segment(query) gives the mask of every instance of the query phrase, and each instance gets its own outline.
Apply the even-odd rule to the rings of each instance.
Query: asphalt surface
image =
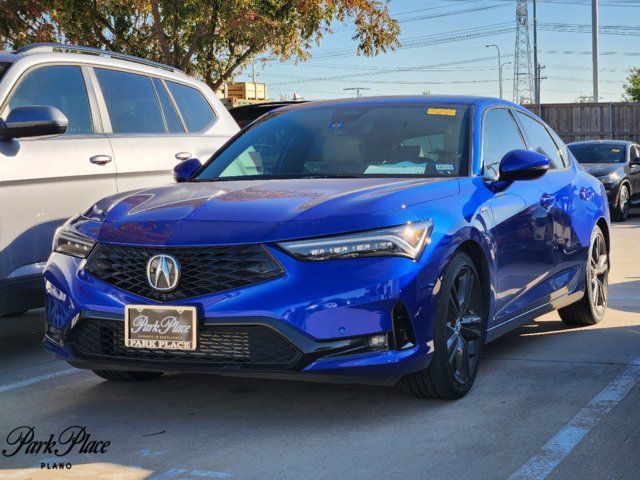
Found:
[[[640,479],[640,354],[640,215],[623,224],[613,224],[609,310],[603,323],[590,328],[567,328],[554,312],[486,346],[476,384],[468,396],[454,402],[414,400],[395,388],[322,384],[170,373],[160,380],[138,384],[109,383],[86,371],[76,371],[43,351],[40,346],[44,321],[41,309],[19,317],[0,319],[0,449],[9,449],[6,438],[10,430],[23,425],[35,427],[35,439],[44,440],[72,425],[85,426],[93,441],[111,441],[105,454],[73,454],[58,459],[46,452],[0,457],[0,478],[185,479],[222,478],[245,479],[486,479],[537,478],[562,479]],[[70,462],[70,470],[41,469],[41,463]]]

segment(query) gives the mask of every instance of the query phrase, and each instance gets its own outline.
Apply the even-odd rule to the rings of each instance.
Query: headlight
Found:
[[[619,178],[617,174],[616,173],[612,173],[607,175],[597,177],[601,182],[606,184],[615,183]]]
[[[380,256],[402,256],[417,260],[430,238],[433,225],[432,220],[427,220],[413,223],[409,223],[394,227],[337,236],[279,243],[278,245],[297,259],[310,261],[357,257]]]
[[[57,229],[55,233],[53,242],[52,249],[55,252],[64,254],[79,258],[85,258],[88,256],[96,242],[95,241],[76,232],[70,228],[65,224]]]

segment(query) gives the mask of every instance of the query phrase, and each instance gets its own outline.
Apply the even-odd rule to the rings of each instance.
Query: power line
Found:
[[[307,82],[312,81],[328,81],[345,80],[357,78],[359,79],[367,76],[406,72],[429,70],[443,67],[476,63],[492,60],[495,57],[477,57],[475,58],[445,62],[435,64],[405,67],[384,68],[374,71],[362,73],[341,75],[337,75],[321,77],[305,77],[299,80]],[[285,81],[272,83],[270,85],[283,85],[299,83],[298,81]]]

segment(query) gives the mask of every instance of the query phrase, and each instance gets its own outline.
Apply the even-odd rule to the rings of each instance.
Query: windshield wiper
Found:
[[[344,179],[362,178],[362,176],[353,175],[331,174],[302,174],[298,175],[281,175],[283,176],[275,175],[253,176],[240,176],[220,177],[208,179],[195,179],[196,182],[206,182],[229,181],[265,180],[277,180],[300,179],[337,179],[346,178]]]
[[[300,177],[296,177],[294,178],[307,179],[315,179],[346,178],[361,178],[361,177],[354,175],[331,174],[309,174],[305,175],[301,175]]]

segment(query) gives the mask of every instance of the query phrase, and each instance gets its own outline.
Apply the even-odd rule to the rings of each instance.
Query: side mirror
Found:
[[[68,125],[68,121],[66,117],[59,109],[49,106],[25,106],[12,109],[3,123],[0,119],[0,137],[7,139],[53,135],[57,135],[65,133]]]
[[[530,180],[542,177],[548,170],[550,165],[549,160],[546,156],[536,152],[527,150],[516,149],[509,152],[503,157],[499,165],[499,181],[513,182],[519,180]]]
[[[640,157],[636,157],[631,160],[631,165],[635,165],[640,166]]]
[[[191,158],[180,163],[175,166],[173,170],[173,174],[174,180],[178,183],[185,182],[190,179],[197,170],[202,166],[201,162],[197,159]]]

